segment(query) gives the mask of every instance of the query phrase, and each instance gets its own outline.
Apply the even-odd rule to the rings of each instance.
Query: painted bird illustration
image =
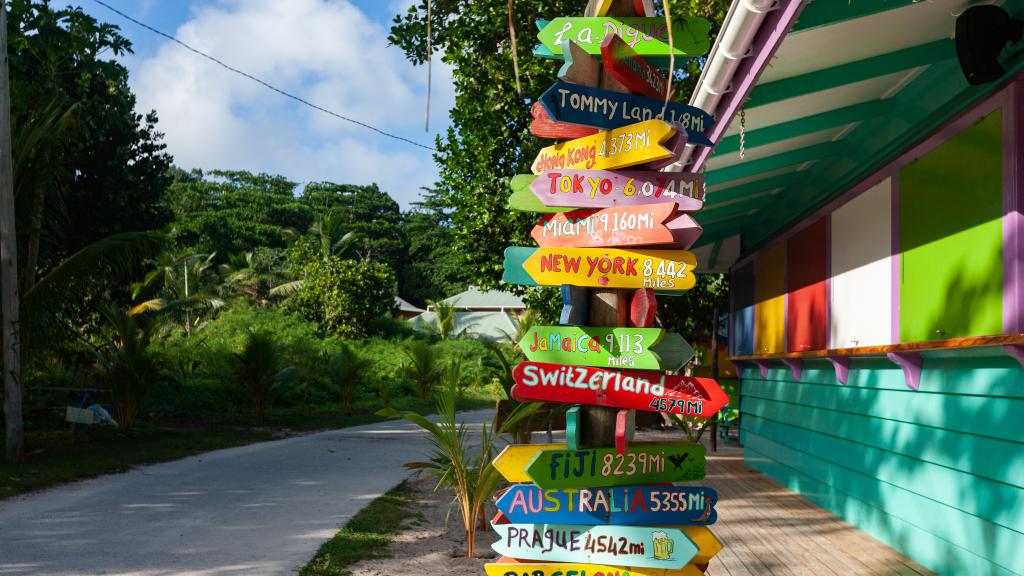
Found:
[[[684,454],[680,455],[672,455],[668,457],[668,460],[674,464],[676,470],[680,470],[682,465],[688,456],[688,454]]]

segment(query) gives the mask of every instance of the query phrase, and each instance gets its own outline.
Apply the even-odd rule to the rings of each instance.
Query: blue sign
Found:
[[[623,486],[585,489],[542,489],[532,484],[514,484],[497,500],[497,507],[513,523],[548,524],[660,526],[708,525],[716,522],[717,516],[714,506],[718,498],[714,489],[703,487],[658,486]]]
[[[645,97],[562,82],[556,82],[538,99],[552,120],[608,130],[652,119],[661,119],[667,122],[681,124],[687,131],[689,143],[707,146],[713,145],[704,132],[712,127],[715,121],[711,115],[698,108],[670,101],[666,108],[664,101]],[[663,106],[666,114],[662,118]]]

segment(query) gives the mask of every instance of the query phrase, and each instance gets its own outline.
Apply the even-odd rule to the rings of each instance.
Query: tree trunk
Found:
[[[22,292],[25,293],[35,285],[39,257],[42,225],[45,208],[46,186],[45,179],[41,178],[35,184],[33,191],[32,208],[28,241],[26,249],[26,254]]]
[[[10,87],[7,45],[7,6],[5,0],[0,0],[0,47],[4,47],[0,59],[0,319],[0,363],[3,367],[3,374],[5,398],[5,458],[7,462],[20,462],[24,449],[22,410],[19,299],[17,267],[17,253],[13,191],[13,176],[10,117]]]

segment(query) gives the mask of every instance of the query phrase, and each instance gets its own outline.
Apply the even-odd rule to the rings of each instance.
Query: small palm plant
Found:
[[[282,358],[281,351],[270,332],[259,330],[250,330],[241,351],[231,355],[234,361],[234,371],[233,375],[236,382],[247,389],[253,397],[260,422],[264,421],[266,402],[270,389],[282,372],[281,368]]]
[[[95,348],[98,371],[109,384],[115,403],[115,418],[122,430],[127,431],[131,429],[147,395],[162,377],[159,363],[154,355],[149,352],[148,346],[153,332],[139,325],[136,319],[123,309],[107,305],[101,305],[98,310],[106,325],[100,334],[100,343]]]
[[[457,310],[454,303],[447,303],[443,301],[429,301],[430,309],[435,313],[436,324],[427,324],[428,330],[441,340],[459,339],[465,332],[468,327],[458,328],[458,319]]]
[[[400,412],[390,408],[377,412],[379,416],[403,418],[428,432],[435,447],[429,461],[408,463],[406,468],[431,470],[438,480],[437,488],[446,487],[455,492],[452,504],[457,508],[462,519],[466,538],[466,557],[473,557],[475,552],[475,540],[477,527],[485,517],[485,506],[502,482],[502,478],[492,464],[497,437],[509,431],[521,420],[529,417],[541,404],[528,404],[518,407],[499,428],[493,420],[490,426],[482,425],[481,450],[474,450],[470,442],[470,433],[467,426],[457,421],[456,407],[461,369],[450,368],[444,372],[436,405],[439,422],[435,424],[422,415],[411,411]]]
[[[359,355],[352,346],[344,342],[340,342],[337,350],[333,352],[324,351],[324,365],[329,379],[338,390],[346,415],[351,414],[351,407],[355,393],[361,380],[363,374],[369,363],[366,358]]]
[[[435,353],[427,341],[418,339],[410,339],[403,350],[407,358],[400,369],[401,373],[415,383],[421,400],[426,400],[431,389],[437,381],[441,369]]]

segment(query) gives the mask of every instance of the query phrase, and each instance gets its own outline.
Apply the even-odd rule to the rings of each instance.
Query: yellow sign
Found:
[[[614,567],[595,564],[560,563],[538,563],[516,562],[511,559],[507,562],[485,564],[485,571],[488,576],[563,576],[574,573],[589,576],[623,576],[627,574],[631,576],[704,576],[703,572],[695,566],[696,560],[679,570],[648,568],[634,568]]]
[[[522,263],[523,270],[540,285],[558,286],[567,284],[575,286],[607,288],[652,288],[656,290],[688,290],[695,285],[696,256],[690,251],[681,250],[590,248],[539,248]]]
[[[697,564],[706,564],[718,553],[722,550],[723,546],[711,530],[706,526],[681,526],[679,527],[699,549],[698,553],[690,562]]]
[[[653,119],[597,133],[597,134],[564,142],[542,149],[532,166],[533,173],[571,169],[601,170],[622,168],[667,159],[674,153],[671,149],[661,145],[676,134],[676,130],[664,121]]]

